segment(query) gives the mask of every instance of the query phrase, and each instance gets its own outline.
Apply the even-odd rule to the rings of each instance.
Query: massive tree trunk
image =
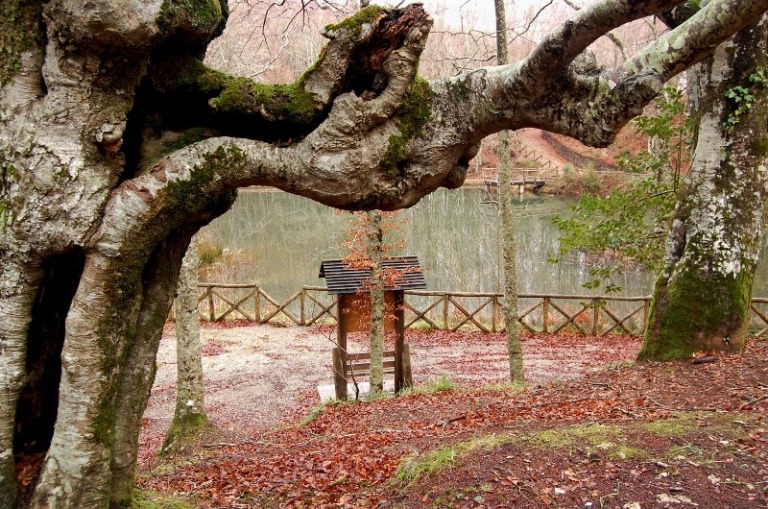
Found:
[[[129,502],[141,416],[155,372],[153,362],[164,318],[170,307],[183,253],[196,229],[229,208],[240,185],[269,185],[347,210],[408,207],[438,187],[458,187],[482,137],[498,130],[540,126],[601,147],[659,91],[663,82],[698,60],[768,9],[768,1],[713,0],[688,23],[611,73],[570,64],[592,41],[619,25],[669,8],[670,1],[604,1],[580,12],[519,64],[484,69],[429,83],[416,78],[416,65],[432,22],[418,5],[387,11],[372,6],[347,21],[325,28],[329,41],[318,62],[293,84],[268,86],[210,70],[200,61],[210,40],[223,30],[227,12],[226,0],[93,0],[4,0],[0,9],[0,230],[0,508],[12,508],[19,501],[15,464],[33,452],[47,452],[29,506],[85,509],[126,506]],[[55,420],[36,419],[42,408],[52,411],[57,403]]]
[[[761,236],[768,177],[768,139],[765,131],[768,124],[768,80],[765,76],[768,24],[764,21],[744,30],[719,48],[711,59],[697,66],[693,78],[694,110],[700,120],[693,163],[679,196],[666,248],[665,265],[655,287],[650,318],[640,359],[662,360],[686,357],[701,351],[737,352],[743,349],[750,318],[750,299]],[[738,100],[722,100],[728,96]]]

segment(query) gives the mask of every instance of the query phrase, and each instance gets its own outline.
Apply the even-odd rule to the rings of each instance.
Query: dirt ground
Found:
[[[204,329],[210,415],[216,427],[175,456],[160,461],[152,457],[172,411],[172,339],[164,339],[161,371],[147,414],[142,447],[143,465],[138,484],[148,498],[167,501],[159,507],[205,507],[219,509],[272,508],[384,508],[421,509],[468,508],[759,509],[768,507],[768,341],[750,341],[743,354],[717,357],[714,362],[633,363],[640,339],[623,336],[603,338],[571,335],[523,336],[523,346],[529,384],[524,390],[497,384],[505,378],[504,342],[501,334],[409,332],[416,384],[444,374],[457,384],[455,388],[425,387],[400,397],[317,407],[316,384],[330,382],[328,332],[248,326],[238,329]]]
[[[223,429],[259,431],[290,423],[292,419],[309,411],[320,403],[317,386],[333,384],[331,350],[334,346],[335,330],[330,328],[280,327],[268,325],[229,327],[203,327],[201,331],[206,410],[214,425]],[[505,339],[499,334],[427,332],[409,331],[407,339],[411,353],[414,383],[421,384],[444,376],[457,385],[478,387],[486,384],[503,383],[507,378],[508,368]],[[566,346],[567,336],[562,335],[557,345],[544,336],[527,338],[524,347],[528,380],[533,383],[575,377],[600,365],[632,359],[638,351],[639,339],[625,336],[617,336],[582,346],[584,355],[569,356]],[[143,466],[158,453],[172,419],[175,402],[176,358],[173,324],[164,330],[157,359],[158,369],[149,404],[144,416],[139,463]],[[352,334],[349,345],[352,352],[365,350],[364,338]]]

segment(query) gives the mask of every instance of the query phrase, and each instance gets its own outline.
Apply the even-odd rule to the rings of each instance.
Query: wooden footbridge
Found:
[[[547,181],[542,175],[542,171],[538,169],[522,168],[516,168],[512,167],[512,173],[511,186],[517,186],[521,195],[527,187],[537,191],[543,187]],[[497,194],[499,186],[499,177],[497,168],[485,168],[482,172],[483,185],[489,194]]]
[[[516,161],[529,161],[535,164],[535,168],[528,166],[512,166],[511,171],[511,186],[517,186],[521,195],[526,188],[536,191],[543,187],[549,180],[560,176],[562,171],[559,167],[539,152],[525,144],[517,135],[513,134],[509,139],[510,148]],[[482,172],[483,185],[489,194],[497,194],[499,186],[498,168],[484,168]]]

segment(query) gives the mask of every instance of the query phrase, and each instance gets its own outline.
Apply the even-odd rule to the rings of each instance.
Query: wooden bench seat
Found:
[[[371,367],[370,352],[354,353],[346,353],[338,348],[333,348],[333,368],[337,399],[347,399],[347,384],[369,380]],[[404,345],[403,352],[403,360],[402,387],[408,387],[412,385],[410,355],[408,345]],[[383,375],[396,375],[396,370],[395,350],[384,350],[383,355]],[[402,385],[396,382],[396,386]]]

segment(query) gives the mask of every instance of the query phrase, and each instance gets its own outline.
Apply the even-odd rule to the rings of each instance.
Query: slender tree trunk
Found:
[[[116,407],[117,418],[115,422],[113,455],[111,463],[112,477],[110,507],[129,507],[133,492],[137,457],[143,414],[149,399],[156,372],[156,355],[162,333],[177,286],[177,276],[192,230],[183,229],[159,245],[145,272],[147,278],[142,300],[147,304],[143,308],[138,321],[137,334],[131,345],[119,386]]]
[[[204,393],[202,359],[199,328],[198,293],[198,275],[199,261],[197,239],[194,238],[185,254],[179,277],[176,304],[177,377],[177,389],[176,406],[173,420],[162,449],[163,453],[169,452],[178,446],[178,441],[188,439],[207,424],[207,416],[204,409]]]
[[[367,213],[368,219],[366,237],[368,255],[371,263],[370,290],[371,314],[370,347],[370,394],[377,394],[383,392],[383,357],[385,326],[385,282],[383,276],[383,235],[380,212],[375,210]]]
[[[768,123],[768,97],[765,80],[749,80],[768,63],[766,55],[766,21],[757,26],[749,27],[721,46],[712,58],[697,67],[695,109],[700,119],[694,159],[679,196],[667,244],[665,266],[656,283],[649,321],[640,358],[659,360],[683,358],[700,351],[741,351],[748,331],[751,292],[758,255],[768,180],[768,137],[765,130]],[[751,108],[736,115],[735,104],[723,100],[727,92],[738,86],[746,87],[755,98]]]
[[[499,161],[498,165],[499,183],[499,197],[502,232],[504,287],[505,297],[503,307],[509,361],[510,383],[524,385],[525,381],[518,315],[517,281],[515,228],[512,208],[513,194],[511,179],[511,162],[507,131],[500,131],[498,137],[498,145]],[[498,64],[503,65],[508,63],[507,41],[506,32],[506,20],[504,0],[494,0],[496,19]]]
[[[371,307],[370,360],[371,367],[370,376],[370,394],[378,394],[383,392],[383,356],[385,329],[385,285],[383,279],[383,269],[382,265],[383,259],[383,235],[380,212],[376,210],[368,211],[368,229],[367,233],[368,251],[372,264],[370,283],[371,283],[370,300]],[[370,0],[360,0],[361,9],[367,8],[370,4]]]

